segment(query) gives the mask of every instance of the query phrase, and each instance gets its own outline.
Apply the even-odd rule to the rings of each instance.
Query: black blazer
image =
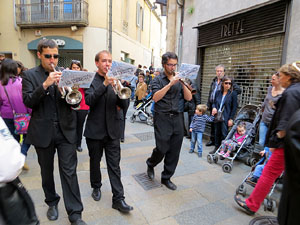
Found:
[[[299,208],[300,196],[300,140],[300,109],[298,109],[291,118],[287,125],[286,132],[286,136],[284,140],[285,171],[283,187],[278,214],[278,221],[280,225],[298,225],[300,220]]]
[[[85,90],[85,98],[86,104],[90,106],[90,111],[88,116],[84,133],[84,136],[91,139],[102,140],[106,135],[113,139],[120,139],[120,115],[119,117],[117,106],[125,110],[128,106],[128,101],[120,99],[115,93],[111,85],[105,86],[103,83],[105,78],[97,73],[96,74],[90,88]]]
[[[53,114],[50,113],[52,105],[50,104],[53,100],[53,98],[48,91],[43,88],[42,84],[47,78],[44,68],[41,66],[39,66],[24,72],[23,75],[22,85],[23,101],[26,106],[32,109],[32,115],[28,129],[28,132],[26,138],[26,142],[33,145],[37,147],[45,148],[49,146],[52,139],[53,133]],[[66,100],[61,98],[61,95],[56,85],[54,88],[55,92],[56,99],[55,99],[57,110],[58,115],[57,115],[60,127],[64,135],[68,141],[72,144],[76,143],[77,138],[76,131],[76,117],[75,113],[71,108],[71,106],[66,103]]]
[[[223,113],[224,121],[226,122],[230,119],[232,119],[233,120],[236,113],[238,104],[237,99],[237,94],[234,90],[233,92],[229,91],[225,97],[224,102],[224,106],[223,104],[224,109]],[[223,95],[222,91],[217,91],[215,97],[214,103],[213,103],[212,107],[217,109],[218,110],[219,110],[221,103]]]

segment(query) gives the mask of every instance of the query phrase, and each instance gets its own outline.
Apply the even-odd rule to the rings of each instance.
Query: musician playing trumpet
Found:
[[[147,159],[147,173],[150,179],[154,179],[154,167],[164,159],[164,169],[161,175],[161,183],[171,190],[176,190],[177,187],[170,179],[174,174],[178,161],[184,133],[183,116],[179,109],[179,101],[183,98],[188,101],[192,100],[192,95],[188,87],[181,82],[179,76],[174,74],[178,60],[176,53],[168,52],[162,56],[162,66],[164,70],[161,74],[155,77],[152,83],[153,100],[155,101],[154,110],[154,127],[156,146],[153,151],[151,157]]]
[[[76,133],[76,123],[75,112],[71,109],[71,105],[66,102],[66,100],[61,98],[61,94],[56,84],[60,82],[61,72],[56,71],[58,60],[58,46],[53,40],[43,39],[38,43],[37,56],[41,61],[41,65],[24,72],[23,83],[23,99],[24,103],[27,107],[32,108],[32,115],[27,134],[26,143],[34,145],[36,150],[39,164],[41,169],[42,185],[45,196],[45,202],[49,207],[47,213],[47,218],[52,221],[58,219],[58,204],[60,197],[56,192],[53,173],[54,165],[54,156],[57,150],[58,156],[60,176],[65,206],[71,224],[86,224],[81,218],[83,207],[81,200],[80,193],[76,171],[77,164],[76,143],[77,136]]]
[[[120,109],[126,109],[128,106],[128,99],[121,99],[119,95],[114,91],[119,89],[119,87],[114,87],[120,83],[113,77],[109,77],[107,74],[112,64],[112,57],[110,52],[103,50],[96,54],[95,59],[95,63],[98,69],[90,87],[90,88],[85,91],[85,96],[86,104],[90,106],[90,112],[89,112],[84,133],[88,148],[90,159],[90,183],[93,190],[91,195],[94,200],[98,202],[101,198],[101,194],[102,178],[100,168],[100,163],[104,149],[106,160],[108,173],[112,189],[113,196],[112,199],[112,208],[113,208],[126,213],[134,209],[125,202],[123,186],[121,181],[120,160],[120,123],[118,111]]]

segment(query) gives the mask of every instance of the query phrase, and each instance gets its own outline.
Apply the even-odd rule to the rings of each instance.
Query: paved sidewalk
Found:
[[[121,164],[122,178],[127,203],[133,206],[134,210],[128,215],[119,212],[111,208],[112,195],[105,162],[101,165],[103,178],[102,197],[98,203],[91,198],[91,191],[89,180],[89,159],[86,144],[83,144],[83,152],[78,153],[78,168],[77,168],[82,200],[84,205],[83,218],[90,225],[96,224],[123,225],[131,224],[142,225],[212,225],[246,225],[255,217],[246,215],[241,211],[233,200],[233,196],[237,187],[251,168],[240,162],[235,162],[231,174],[226,174],[222,172],[221,164],[209,164],[206,159],[207,154],[212,148],[204,147],[203,158],[198,158],[197,154],[189,154],[189,139],[184,139],[179,162],[176,172],[172,180],[178,187],[177,191],[172,191],[160,185],[160,174],[162,170],[162,163],[155,168],[155,179],[159,186],[147,191],[135,180],[134,175],[146,172],[146,160],[150,155],[154,146],[154,140],[153,127],[149,126],[142,122],[129,123],[129,118],[134,110],[130,109],[128,113],[125,139],[125,143],[121,145]],[[59,204],[59,220],[51,222],[47,220],[46,213],[48,207],[44,202],[44,195],[41,186],[40,171],[35,151],[31,147],[27,159],[30,170],[21,174],[21,179],[35,202],[37,213],[42,225],[64,225],[69,223],[62,198]],[[62,196],[57,163],[56,159],[55,164],[55,179],[57,192]],[[256,216],[265,215],[273,216],[278,213],[263,212],[263,205]],[[253,189],[247,185],[247,194]]]

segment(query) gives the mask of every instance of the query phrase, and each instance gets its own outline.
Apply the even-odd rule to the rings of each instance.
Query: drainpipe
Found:
[[[109,0],[109,28],[108,47],[109,52],[112,53],[112,0]]]
[[[16,7],[15,0],[13,0],[13,7],[14,21],[14,29],[17,31],[16,17]]]
[[[182,58],[182,46],[183,32],[183,28],[184,12],[184,8],[185,0],[182,0],[181,4],[179,0],[176,0],[177,3],[181,9],[180,24],[180,32],[178,42],[178,63],[181,64]]]

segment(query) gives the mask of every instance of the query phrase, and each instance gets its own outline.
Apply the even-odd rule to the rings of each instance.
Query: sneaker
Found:
[[[198,155],[199,158],[203,157],[202,156],[202,152],[199,152]]]
[[[195,151],[191,149],[189,152],[189,153],[193,153]]]
[[[220,155],[224,155],[226,153],[224,151],[220,151],[218,154]]]
[[[224,155],[223,153],[223,157],[225,158],[229,157],[229,153],[227,151]]]

